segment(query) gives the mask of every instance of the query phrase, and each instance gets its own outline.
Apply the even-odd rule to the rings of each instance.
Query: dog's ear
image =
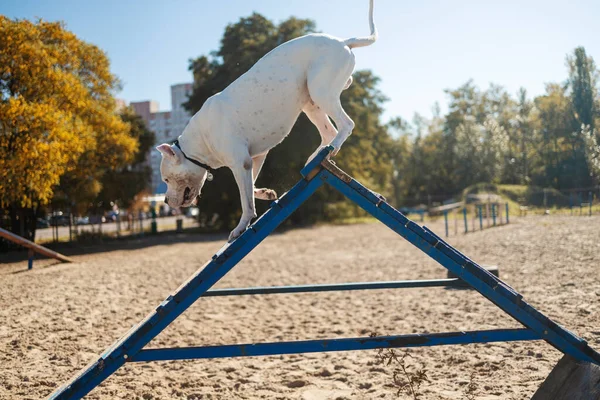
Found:
[[[162,153],[163,157],[170,159],[173,161],[178,161],[179,157],[174,148],[170,145],[166,143],[164,143],[160,145],[155,148]]]

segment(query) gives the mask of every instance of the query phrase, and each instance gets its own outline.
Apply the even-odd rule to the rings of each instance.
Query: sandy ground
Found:
[[[38,399],[46,396],[95,357],[156,306],[219,249],[224,241],[181,235],[176,242],[124,250],[114,250],[75,257],[77,264],[56,264],[50,261],[37,261],[34,270],[27,273],[25,262],[0,264],[0,399]],[[518,327],[517,323],[474,291],[431,288],[201,299],[152,342],[151,346],[181,346],[340,337],[367,336],[371,333],[395,334]],[[127,364],[90,394],[89,399],[388,399],[413,397],[398,394],[392,385],[391,368],[376,362],[376,351],[352,352],[235,359],[143,363]],[[600,217],[529,217],[505,226],[454,238],[449,241],[479,263],[499,265],[501,277],[523,294],[526,300],[600,349]],[[217,285],[223,287],[408,279],[444,278],[445,270],[381,224],[376,223],[347,226],[326,226],[290,231],[269,237]],[[410,350],[409,370],[425,369],[429,380],[418,389],[422,399],[466,399],[469,383],[475,384],[474,399],[528,399],[562,355],[544,342],[526,342],[460,346],[444,346]]]

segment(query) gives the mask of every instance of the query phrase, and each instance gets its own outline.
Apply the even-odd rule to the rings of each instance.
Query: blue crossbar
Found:
[[[294,352],[335,351],[387,347],[406,347],[411,340],[427,345],[481,343],[486,341],[545,340],[559,350],[580,360],[592,362],[600,365],[600,355],[583,340],[554,322],[525,302],[515,290],[446,243],[431,231],[414,223],[392,207],[380,196],[366,188],[327,160],[331,147],[320,152],[301,172],[304,178],[278,200],[234,242],[226,244],[214,257],[192,276],[143,320],[69,381],[50,395],[49,399],[80,399],[128,361],[141,361],[163,359],[212,357],[241,355],[242,348],[249,355],[286,354]],[[212,295],[208,291],[242,259],[259,244],[324,183],[333,187],[456,275],[461,280],[482,294],[528,329],[394,336],[379,338],[361,338],[239,345],[184,349],[141,350],[200,297]],[[387,284],[400,286],[409,284],[371,282],[362,284],[314,285],[285,288],[261,288],[235,289],[235,294],[284,293],[337,290],[354,290],[382,288]],[[213,295],[232,295],[231,288],[212,291]]]
[[[342,291],[373,290],[436,287],[461,288],[471,288],[465,282],[457,278],[451,278],[447,279],[423,280],[390,281],[374,282],[364,282],[333,284],[302,285],[282,286],[242,288],[230,288],[209,290],[201,297],[219,297],[224,296],[247,295],[281,294],[298,293],[308,293],[319,292]]]
[[[481,343],[542,340],[540,336],[528,329],[500,329],[494,330],[403,335],[313,340],[307,341],[279,342],[195,347],[152,349],[142,350],[127,361],[138,362],[219,358],[262,356],[290,354],[324,352],[332,352],[362,350],[369,350],[385,348],[401,348],[422,347],[442,345],[459,345]]]

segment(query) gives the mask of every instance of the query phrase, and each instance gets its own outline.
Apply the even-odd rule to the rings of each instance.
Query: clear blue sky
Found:
[[[565,55],[581,44],[600,64],[600,0],[513,0],[497,1],[427,0],[421,1],[375,0],[375,16],[381,39],[372,47],[356,49],[357,69],[370,69],[382,79],[381,89],[390,99],[386,107],[385,119],[398,115],[410,119],[416,111],[430,117],[432,105],[437,101],[446,109],[445,88],[455,88],[471,78],[482,88],[492,82],[503,85],[513,94],[523,85],[531,95],[542,94],[546,82],[562,81],[566,78]],[[63,20],[69,29],[85,40],[96,44],[108,54],[114,71],[124,82],[124,90],[117,95],[129,101],[152,99],[159,101],[162,110],[170,108],[169,85],[192,80],[188,68],[188,59],[217,49],[225,25],[256,11],[275,21],[280,21],[292,15],[315,20],[319,30],[340,37],[347,37],[368,34],[368,0],[226,0],[218,1],[196,0],[52,0],[1,0],[0,13],[9,17],[28,18],[41,17],[48,20]]]

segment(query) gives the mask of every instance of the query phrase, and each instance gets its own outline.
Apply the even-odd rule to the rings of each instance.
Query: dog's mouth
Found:
[[[186,187],[184,191],[183,197],[183,201],[184,203],[188,203],[190,201],[190,197],[191,191],[190,187]]]

